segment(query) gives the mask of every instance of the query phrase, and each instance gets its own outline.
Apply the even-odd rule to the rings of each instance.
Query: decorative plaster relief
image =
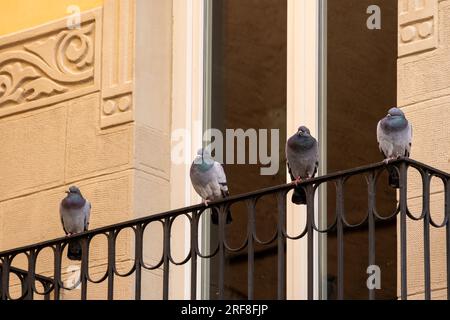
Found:
[[[0,38],[0,117],[52,104],[93,92],[100,89],[100,61],[99,57],[101,38],[101,10],[97,9],[82,14],[81,19],[82,23],[80,29],[68,29],[65,19],[25,31]]]
[[[103,53],[102,93],[101,124],[101,128],[104,128],[134,121],[133,111],[134,113],[133,89],[134,67],[135,4],[135,0],[106,0],[104,4],[104,30]]]
[[[438,42],[438,34],[437,30],[438,24],[438,0],[399,0],[399,57],[419,52],[437,48]]]
[[[102,110],[102,126],[103,128],[112,126],[133,121],[132,108],[133,102],[131,93],[125,93],[125,94],[110,98],[104,100]]]

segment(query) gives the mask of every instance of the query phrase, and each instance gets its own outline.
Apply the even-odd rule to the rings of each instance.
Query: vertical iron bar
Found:
[[[445,212],[444,215],[444,219],[448,219],[446,221],[446,251],[447,273],[447,300],[450,300],[450,189],[448,186],[450,179],[447,179],[445,185],[445,204],[444,208]]]
[[[336,204],[337,226],[337,300],[344,300],[344,239],[343,226],[344,204],[344,182],[343,177],[337,181],[336,186]]]
[[[314,239],[313,227],[314,219],[314,190],[313,185],[310,184],[306,186],[307,210],[307,246],[308,250],[307,255],[307,262],[308,266],[307,277],[308,275],[307,284],[308,284],[307,295],[308,300],[314,300]]]
[[[34,294],[33,289],[33,285],[35,281],[35,274],[36,256],[36,252],[35,250],[31,250],[28,257],[28,271],[26,276],[25,277],[27,294],[25,299],[28,300],[33,300]]]
[[[142,267],[141,262],[143,254],[143,228],[141,224],[140,224],[136,226],[135,243],[135,300],[141,300],[142,274]]]
[[[112,230],[112,231],[108,233],[108,238],[107,236],[108,242],[108,284],[107,299],[109,300],[113,300],[114,298],[114,287],[115,273],[114,271],[116,267],[115,262],[115,245],[117,236],[120,231]]]
[[[219,214],[219,268],[219,300],[223,300],[224,298],[224,279],[225,259],[225,250],[224,246],[225,232],[225,215],[224,208],[227,206],[223,205],[220,207]]]
[[[198,211],[192,211],[191,230],[191,259],[191,300],[197,300],[197,258],[198,238],[198,230],[199,222],[198,224],[199,216]]]
[[[376,253],[375,230],[375,220],[374,211],[376,204],[376,187],[375,172],[372,172],[368,178],[368,229],[369,235],[368,233],[369,243],[369,260],[368,262],[369,266],[374,266],[376,263]],[[370,289],[369,287],[369,300],[375,300],[375,288]]]
[[[425,300],[431,300],[431,287],[430,254],[430,193],[430,177],[427,172],[425,177],[422,176],[423,182],[423,200],[422,209],[425,213],[423,221],[424,243],[424,266],[425,296]]]
[[[88,252],[89,246],[88,239],[85,237],[81,239],[82,245],[82,252],[81,271],[81,275],[80,273],[81,281],[81,300],[87,300],[87,282],[88,266],[89,250]]]
[[[0,300],[3,300],[3,291],[4,293],[3,284],[3,273],[2,269],[3,264],[1,262],[0,264]],[[0,262],[2,261],[0,258]]]
[[[42,284],[46,293],[48,291],[44,296],[44,300],[46,301],[49,301],[50,299],[50,291],[49,291],[50,289],[51,283],[50,285],[47,281],[43,281]]]
[[[278,300],[286,300],[286,239],[283,233],[285,228],[286,214],[286,192],[281,192],[277,194],[278,210],[278,222],[277,229],[278,263]]]
[[[28,300],[28,298],[26,294],[27,292],[27,274],[19,273],[17,273],[17,274],[13,272],[13,274],[16,274],[20,281],[21,289],[21,296],[23,300]]]
[[[247,239],[248,241],[248,272],[247,276],[248,280],[248,300],[254,300],[254,244],[255,222],[255,213],[256,199],[252,199],[247,201],[248,217]]]
[[[8,300],[9,284],[10,263],[10,258],[9,256],[5,256],[2,265],[2,300]]]
[[[169,266],[170,260],[169,261],[170,251],[170,218],[165,218],[164,221],[164,236],[163,253],[164,253],[163,257],[164,261],[163,270],[163,300],[168,300],[169,294],[169,270],[170,264]]]
[[[59,300],[60,298],[60,292],[61,286],[60,288],[61,278],[61,269],[62,251],[62,247],[61,243],[58,243],[54,249],[54,300]]]
[[[406,225],[407,219],[407,170],[406,163],[403,161],[400,165],[400,231],[401,267],[401,300],[407,300],[407,223]]]

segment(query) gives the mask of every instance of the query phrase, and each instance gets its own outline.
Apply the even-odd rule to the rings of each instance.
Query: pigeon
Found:
[[[286,144],[286,154],[287,164],[292,181],[294,181],[296,185],[304,180],[313,178],[317,172],[319,163],[319,153],[317,140],[311,136],[310,131],[306,126],[300,126],[296,134],[289,138]],[[306,194],[304,189],[298,186],[294,190],[292,201],[295,204],[306,204]]]
[[[83,232],[88,230],[91,208],[91,204],[82,195],[78,187],[72,185],[67,192],[66,190],[67,196],[61,201],[60,208],[60,215],[63,228],[67,236],[70,236],[74,234]],[[81,260],[82,254],[81,240],[80,239],[69,241],[67,257],[71,260]]]
[[[199,149],[197,155],[190,168],[190,176],[191,182],[195,190],[203,200],[204,204],[208,207],[209,202],[223,199],[229,197],[229,194],[226,177],[224,170],[221,164],[214,160],[211,156],[209,151],[205,149]],[[218,226],[218,209],[214,209],[212,215],[212,223]],[[226,220],[226,224],[230,224],[232,221],[231,211],[228,209]]]
[[[395,107],[389,110],[387,115],[377,123],[377,140],[379,144],[379,148],[385,159],[384,161],[386,164],[391,160],[397,159],[400,157],[409,157],[411,148],[412,138],[412,127],[401,110]],[[399,188],[399,176],[397,170],[392,167],[388,167],[389,177],[389,185],[394,188]]]

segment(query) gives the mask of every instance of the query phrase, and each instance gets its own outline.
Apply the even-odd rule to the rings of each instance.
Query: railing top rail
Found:
[[[119,230],[131,227],[177,216],[192,212],[205,210],[207,208],[202,204],[198,204],[192,206],[181,208],[145,217],[135,219],[103,227],[98,228],[71,236],[70,239],[90,237],[119,229]],[[368,172],[388,166],[383,162],[376,163],[351,169],[340,171],[308,180],[298,185],[303,185],[318,184]],[[233,203],[277,192],[285,191],[294,188],[294,183],[281,185],[267,188],[239,195],[229,197],[215,202],[211,202],[209,207],[219,206],[226,203]],[[56,245],[60,243],[64,243],[68,241],[68,237],[62,237],[30,245],[28,245],[0,252],[0,258],[13,254],[14,255]],[[406,163],[413,167],[420,168],[427,171],[432,174],[448,179],[450,179],[450,174],[420,162],[407,158],[403,158],[389,162],[390,165]]]

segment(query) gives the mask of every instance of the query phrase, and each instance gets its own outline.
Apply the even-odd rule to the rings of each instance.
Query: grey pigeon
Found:
[[[412,136],[412,127],[401,110],[395,107],[389,110],[387,115],[377,123],[377,140],[379,144],[379,148],[385,159],[386,164],[391,160],[401,157],[409,157],[411,148]],[[388,167],[389,175],[389,185],[395,188],[399,188],[399,177],[396,169],[392,167]]]
[[[304,180],[313,178],[317,172],[319,162],[319,153],[317,140],[311,136],[310,131],[306,126],[300,126],[296,134],[289,138],[286,144],[286,152],[287,164],[291,178],[297,184]],[[294,193],[292,197],[292,202],[296,204],[306,204],[306,194],[304,189],[299,186],[294,189]]]
[[[197,154],[197,155],[190,168],[190,176],[191,182],[195,190],[203,200],[206,206],[208,206],[208,202],[222,199],[228,197],[229,194],[226,177],[224,170],[221,164],[215,161],[211,156],[208,150],[204,149],[200,149]],[[212,223],[218,225],[218,209],[214,209],[212,216]],[[232,222],[232,218],[230,210],[227,211],[226,223],[229,224]]]
[[[60,208],[60,214],[62,225],[66,235],[70,236],[74,234],[83,232],[88,230],[91,208],[91,204],[82,195],[79,189],[75,186],[71,186],[67,192],[66,190],[67,196],[61,201]],[[81,260],[82,254],[81,240],[73,240],[69,242],[67,255],[70,260]]]

